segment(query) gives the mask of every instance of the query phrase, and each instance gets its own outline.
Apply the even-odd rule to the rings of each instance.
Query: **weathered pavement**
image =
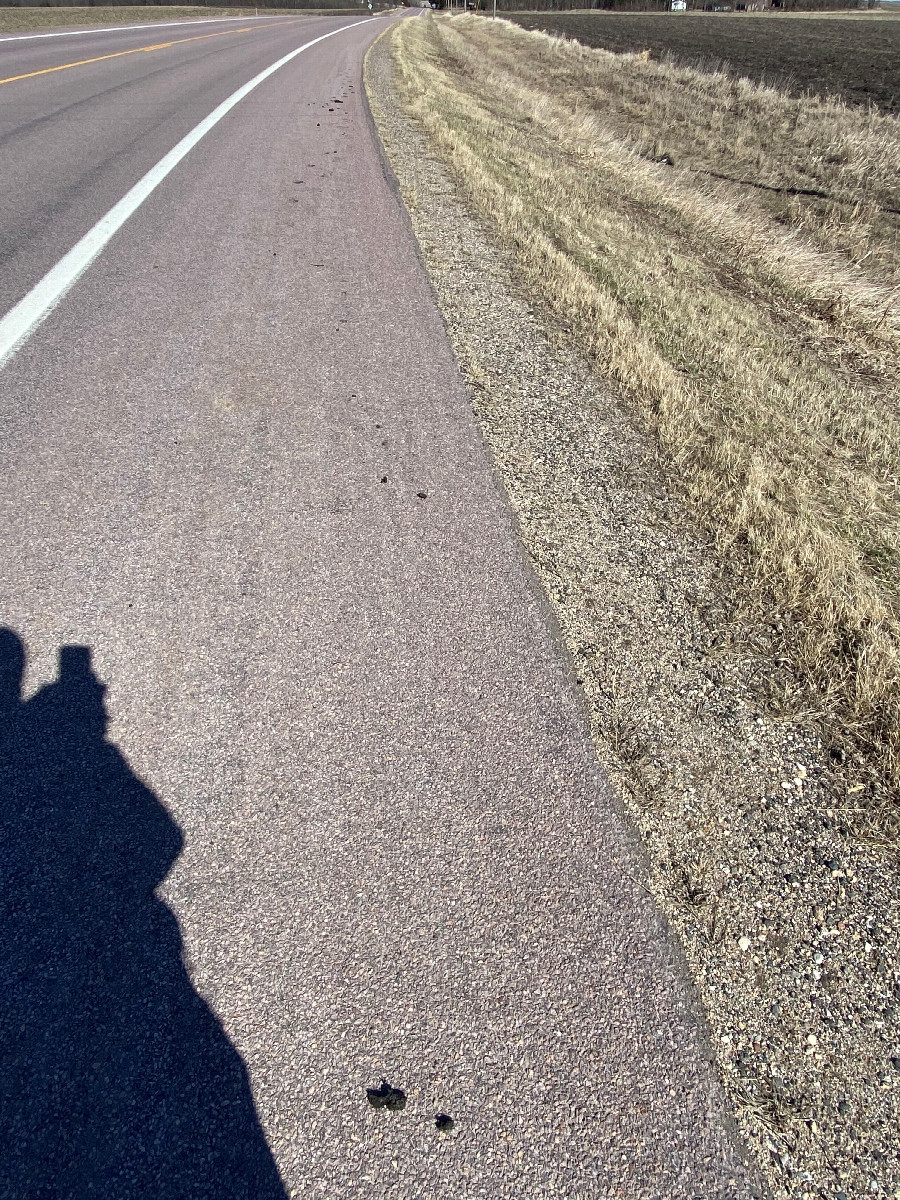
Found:
[[[249,1197],[303,1196],[737,1198],[754,1194],[733,1144],[693,1010],[642,877],[642,864],[595,762],[578,697],[488,463],[401,206],[384,169],[362,96],[361,58],[378,27],[344,31],[286,66],[233,110],[151,196],[0,376],[3,554],[0,619],[26,643],[26,695],[56,678],[59,646],[90,646],[110,719],[104,743],[100,696],[83,652],[65,652],[61,684],[16,707],[14,638],[0,639],[8,684],[2,787],[4,898],[0,990],[4,1024],[2,1196]],[[25,95],[0,154],[16,156],[3,180],[4,312],[171,144],[244,79],[338,20],[319,20],[236,40],[220,75],[212,58],[174,74],[141,54],[114,60],[122,76],[106,103],[102,62],[54,112],[45,78],[26,83],[42,116],[29,125]],[[51,148],[72,135],[73,104],[86,122],[49,204]],[[408,1094],[402,1112],[371,1109],[365,1091],[385,1077]],[[145,71],[139,91],[129,92],[127,64]],[[454,1117],[449,1134],[434,1129],[436,1112]]]

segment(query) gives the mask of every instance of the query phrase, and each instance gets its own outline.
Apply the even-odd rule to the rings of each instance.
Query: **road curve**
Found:
[[[0,880],[0,1130],[0,1198],[99,1195],[127,1200],[305,1196],[722,1198],[756,1195],[736,1149],[690,997],[643,879],[642,861],[595,760],[576,690],[493,476],[401,205],[386,171],[362,95],[361,56],[383,24],[317,17],[111,58],[112,53],[185,36],[133,31],[0,47],[0,79],[92,58],[100,60],[0,86],[0,315],[8,311],[171,148],[237,88],[311,37],[342,28],[283,67],[232,109],[157,186],[0,373],[1,528],[0,636]],[[372,1107],[365,1095],[384,1078],[406,1094],[405,1108]]]

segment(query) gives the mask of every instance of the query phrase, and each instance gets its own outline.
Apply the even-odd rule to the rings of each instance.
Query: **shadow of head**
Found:
[[[43,704],[45,720],[55,725],[57,735],[67,738],[104,738],[108,725],[108,717],[104,701],[106,689],[94,673],[90,648],[79,644],[60,647],[58,680],[40,692],[34,699]]]

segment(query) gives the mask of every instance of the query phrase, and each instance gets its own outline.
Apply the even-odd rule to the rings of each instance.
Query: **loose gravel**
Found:
[[[598,755],[618,788],[646,849],[652,892],[680,939],[705,1010],[724,1083],[740,1125],[778,1199],[900,1196],[900,1148],[896,1134],[900,1093],[900,966],[897,955],[900,909],[896,851],[886,839],[866,838],[866,815],[843,801],[853,756],[804,709],[788,663],[778,658],[782,618],[774,612],[764,624],[743,612],[712,545],[682,505],[651,440],[554,321],[525,293],[510,257],[491,230],[478,221],[420,129],[401,112],[392,83],[390,40],[386,35],[368,53],[366,81],[371,108],[407,208],[488,447],[517,519],[524,545],[552,603],[583,689]]]

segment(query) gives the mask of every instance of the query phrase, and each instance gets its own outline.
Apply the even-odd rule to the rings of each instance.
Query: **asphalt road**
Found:
[[[107,55],[192,34],[188,27],[0,44],[0,80],[90,58],[101,60],[0,85],[0,316],[8,310],[180,139],[238,87],[314,35],[349,26],[287,64],[240,102],[158,186],[0,373],[1,703],[3,714],[0,773],[0,1197],[269,1198],[288,1196],[737,1198],[754,1194],[734,1146],[691,999],[643,880],[641,860],[594,759],[577,691],[493,476],[400,202],[386,173],[362,94],[361,58],[382,21],[285,20],[136,54]],[[372,1108],[365,1092],[385,1078],[407,1098],[403,1109]]]

